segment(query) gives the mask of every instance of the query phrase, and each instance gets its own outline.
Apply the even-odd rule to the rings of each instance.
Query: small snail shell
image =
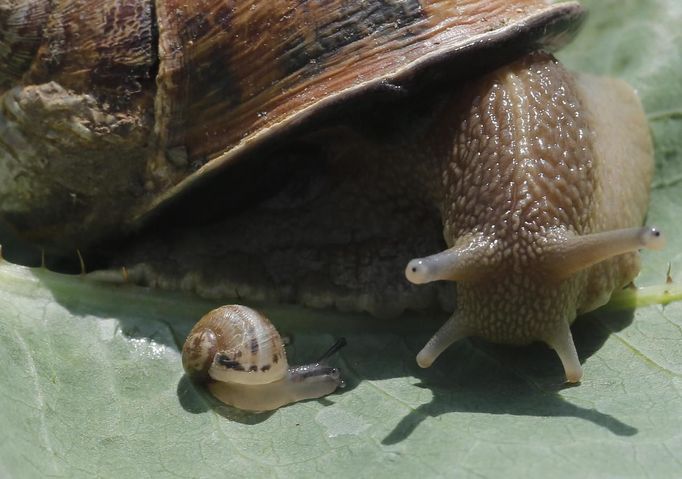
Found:
[[[269,320],[259,312],[241,305],[225,305],[209,312],[193,327],[184,344],[182,352],[183,366],[190,378],[207,383],[209,391],[222,402],[247,411],[261,411],[272,410],[297,401],[322,397],[335,391],[341,382],[339,370],[325,365],[321,362],[343,344],[338,342],[318,363],[289,368],[283,343],[277,331]]]

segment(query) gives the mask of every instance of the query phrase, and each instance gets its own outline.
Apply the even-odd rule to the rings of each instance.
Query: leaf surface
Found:
[[[391,323],[361,316],[311,311],[293,307],[264,307],[282,331],[292,331],[295,340],[289,351],[290,363],[310,362],[342,334],[350,344],[335,360],[347,382],[347,389],[322,400],[299,403],[268,414],[248,415],[218,405],[184,378],[178,349],[194,321],[216,304],[190,297],[125,286],[105,285],[1,262],[0,277],[0,477],[137,477],[416,477],[641,477],[674,478],[682,474],[682,303],[648,306],[632,311],[598,311],[580,319],[573,328],[586,377],[580,386],[567,388],[562,385],[562,369],[553,352],[543,347],[509,348],[468,340],[447,351],[431,370],[419,370],[413,357],[442,319],[411,318]],[[648,221],[664,230],[670,243],[664,253],[645,253],[639,285],[663,284],[669,262],[674,274],[682,269],[682,225],[680,221],[682,186],[682,4],[678,0],[590,0],[591,15],[579,38],[559,56],[571,68],[624,78],[638,89],[650,121],[656,147],[657,168]]]

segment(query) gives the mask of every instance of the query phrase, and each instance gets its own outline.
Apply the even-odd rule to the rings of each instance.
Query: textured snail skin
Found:
[[[342,381],[338,370],[319,363],[289,368],[281,337],[269,320],[259,312],[241,305],[226,305],[209,312],[193,327],[184,344],[182,354],[183,367],[191,378],[206,383],[209,390],[220,401],[244,410],[255,412],[273,410],[293,402],[325,396],[335,391]]]
[[[440,196],[445,239],[450,249],[432,256],[413,260],[406,267],[406,277],[415,284],[444,279],[458,281],[457,311],[416,357],[419,365],[427,368],[451,343],[468,336],[478,336],[498,343],[521,344],[542,340],[558,352],[569,382],[578,382],[583,374],[569,328],[578,313],[589,311],[607,302],[613,290],[629,284],[639,271],[639,248],[659,249],[664,245],[660,232],[652,228],[641,228],[647,206],[653,154],[646,122],[635,93],[623,82],[581,75],[573,76],[547,54],[533,54],[478,81],[456,99],[451,111],[457,112],[443,121],[452,122],[456,132],[451,156],[444,159]]]

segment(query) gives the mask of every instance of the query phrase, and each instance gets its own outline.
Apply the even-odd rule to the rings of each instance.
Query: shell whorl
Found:
[[[196,324],[188,336],[183,347],[183,367],[190,376],[197,379],[212,379],[229,383],[253,385],[258,384],[266,384],[281,379],[287,374],[288,366],[285,350],[279,334],[270,321],[259,312],[241,305],[226,305],[210,311]]]
[[[20,78],[29,67],[42,39],[44,27],[48,17],[49,2],[38,0],[0,0],[0,90],[7,87]]]

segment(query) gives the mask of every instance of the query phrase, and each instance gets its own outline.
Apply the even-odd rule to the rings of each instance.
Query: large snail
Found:
[[[248,411],[269,411],[297,401],[322,397],[334,392],[341,383],[339,370],[327,365],[323,362],[345,343],[340,340],[315,363],[303,366],[289,367],[283,341],[272,323],[261,313],[248,307],[239,305],[226,305],[213,310],[201,318],[188,335],[182,350],[182,360],[184,369],[191,378],[206,383],[210,392],[223,403]]]
[[[551,5],[541,0],[335,0],[331,1],[125,0],[0,0],[0,157],[0,218],[17,233],[56,254],[78,248],[91,256],[116,251],[108,264],[127,266],[131,279],[157,286],[192,290],[208,296],[246,297],[395,315],[405,310],[446,306],[453,293],[443,286],[409,284],[438,280],[457,281],[457,307],[452,317],[417,358],[426,367],[452,342],[469,335],[519,345],[541,340],[557,350],[570,382],[583,375],[569,329],[576,316],[604,304],[615,290],[631,282],[639,270],[638,248],[662,246],[660,232],[642,226],[647,206],[652,167],[652,147],[644,114],[634,91],[621,81],[568,72],[550,53],[572,38],[584,15],[575,1]],[[115,242],[135,231],[127,245]]]

